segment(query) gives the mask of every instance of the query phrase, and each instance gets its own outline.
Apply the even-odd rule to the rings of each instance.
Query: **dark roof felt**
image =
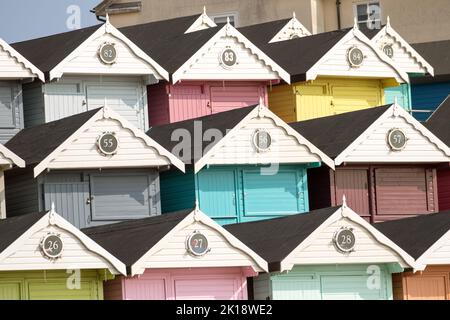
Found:
[[[269,271],[278,271],[279,263],[285,258],[328,218],[338,210],[340,206],[315,210],[310,212],[267,220],[227,225],[223,227],[231,233],[254,251],[269,263]]]
[[[261,39],[256,32],[247,32],[249,40],[253,42],[266,54],[291,75],[291,81],[304,81],[306,78],[306,72],[335,45],[348,33],[350,29],[342,29],[344,30],[333,31],[295,39],[272,43],[258,43]],[[246,36],[246,29],[241,27],[240,31]],[[298,57],[300,58],[293,58],[293,56]]]
[[[426,214],[415,217],[408,218],[373,224],[377,229],[384,234],[391,240],[408,253],[414,258],[417,259],[448,231],[450,230],[450,211],[431,214]]]
[[[323,152],[332,158],[336,157],[356,139],[392,105],[383,106],[345,113],[338,115],[291,123],[289,125]]]
[[[434,111],[432,115],[425,124],[426,127],[441,140],[449,146],[450,146],[450,94],[439,107]]]
[[[429,75],[418,77],[411,77],[410,80],[412,84],[422,84],[438,82],[445,81],[450,81],[450,40],[443,40],[445,41],[440,41],[421,43],[412,44],[412,46],[434,69],[434,77]]]
[[[40,213],[35,213],[18,216],[0,220],[0,253],[4,250],[27,231],[27,230],[42,218],[47,212],[42,212]]]
[[[100,25],[96,25],[90,27],[40,38],[11,44],[11,46],[44,73],[49,72],[80,45],[100,27]]]
[[[257,46],[268,43],[292,18],[287,18],[289,19],[285,19],[273,21],[242,27],[238,29],[242,34],[250,40]]]
[[[194,141],[195,136],[194,131],[196,122],[198,127],[201,122],[202,134],[209,129],[217,129],[222,133],[222,137],[226,136],[227,131],[232,129],[250,113],[257,106],[249,106],[251,107],[238,108],[233,110],[202,117],[169,124],[152,127],[146,134],[156,141],[169,151],[172,151],[174,147],[180,143],[180,141],[172,141],[171,137],[173,132],[178,129],[187,130]],[[191,147],[191,160],[199,160],[202,156],[202,154],[197,154],[200,150],[196,152],[197,143],[190,143]],[[201,151],[205,150],[206,147],[211,144],[211,141],[205,141],[201,137]],[[215,140],[214,144],[221,140]]]
[[[165,236],[178,224],[191,213],[194,209],[172,213],[166,213],[162,215],[101,226],[82,229],[84,233],[113,255],[124,263],[129,267],[136,262]]]
[[[20,157],[25,161],[27,166],[38,164],[74,133],[96,113],[101,109],[95,109],[82,113],[78,114],[59,120],[23,129],[4,145],[9,149]]]

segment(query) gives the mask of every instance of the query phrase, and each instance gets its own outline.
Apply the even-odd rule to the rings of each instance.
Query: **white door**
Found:
[[[86,86],[88,110],[90,110],[106,106],[116,111],[131,123],[140,129],[145,131],[145,123],[144,108],[141,97],[141,86],[137,84],[135,85],[115,85],[103,84],[101,85],[90,85]]]

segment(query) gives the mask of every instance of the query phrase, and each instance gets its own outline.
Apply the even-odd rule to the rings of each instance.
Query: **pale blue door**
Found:
[[[238,218],[236,186],[236,173],[234,169],[230,168],[231,169],[222,169],[202,170],[197,175],[197,185],[199,206],[206,214],[221,224],[226,224],[238,222]]]
[[[396,102],[406,110],[409,111],[411,110],[411,94],[410,85],[408,84],[401,84],[401,85],[394,87],[385,88],[385,103],[387,104],[391,104],[395,102],[396,99],[398,101]]]

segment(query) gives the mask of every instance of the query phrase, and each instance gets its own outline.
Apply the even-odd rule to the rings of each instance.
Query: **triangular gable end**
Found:
[[[77,74],[102,74],[141,75],[152,76],[159,80],[169,80],[169,73],[111,24],[108,19],[104,24],[97,29],[91,36],[50,71],[50,81],[56,78],[60,78],[64,73]],[[116,52],[116,59],[110,63],[104,62],[100,58],[100,48],[105,44],[112,44]]]
[[[0,166],[4,169],[12,168],[15,165],[21,168],[25,168],[25,161],[18,156],[7,148],[4,145],[0,144]]]
[[[394,104],[389,108],[367,129],[340,154],[335,158],[335,164],[340,165],[343,163],[430,163],[450,162],[450,148],[441,141],[432,133],[406,111],[398,105]],[[406,143],[402,149],[394,149],[390,144],[388,140],[388,135],[396,129],[400,130],[406,137]]]
[[[112,274],[126,274],[126,269],[125,265],[67,221],[52,210],[46,214],[3,251],[0,254],[0,271],[50,270],[83,269],[109,269]],[[44,254],[41,245],[42,240],[49,235],[55,235],[62,241],[62,249],[60,257],[52,259]]]
[[[356,28],[353,28],[320,59],[315,64],[306,74],[306,80],[313,80],[320,76],[345,77],[374,78],[392,80],[398,83],[409,83],[409,78],[406,72],[402,70],[371,41],[360,31]],[[350,51],[356,51],[353,49],[359,49],[363,55],[363,60],[349,60]],[[392,85],[389,81],[387,84]]]
[[[293,17],[274,37],[268,42],[271,43],[280,42],[303,37],[312,35],[311,34],[311,32],[305,27],[303,25],[296,17],[295,12],[293,13]]]
[[[0,39],[0,79],[10,79],[37,78],[42,81],[46,81],[45,80],[44,74],[36,67],[13,48],[4,41],[5,40]]]
[[[450,248],[450,229],[424,253],[417,259],[416,263],[422,267],[419,270],[425,269],[426,265],[450,265],[450,254],[449,256]]]
[[[274,164],[313,163],[322,162],[334,170],[334,162],[310,142],[298,133],[266,107],[261,104],[256,107],[237,125],[232,129],[215,145],[204,154],[202,158],[197,161],[194,166],[195,172],[199,171],[206,165],[225,165],[248,164]],[[259,132],[264,134],[268,133],[271,141],[269,148],[263,149],[258,148],[255,141]]]
[[[414,259],[389,239],[344,204],[301,243],[280,263],[280,271],[287,271],[292,269],[296,265],[327,265],[350,264],[396,264],[400,267],[397,271],[401,271],[401,268],[414,267],[415,265]],[[341,229],[351,230],[355,238],[355,242],[353,250],[349,252],[343,252],[336,246],[334,238]]]
[[[147,268],[191,268],[234,267],[242,267],[250,270],[248,276],[254,276],[259,272],[268,272],[268,267],[267,262],[239,240],[197,208],[196,208],[177,225],[153,247],[134,264],[131,267],[131,275],[142,274]],[[189,237],[195,233],[200,233],[206,237],[210,251],[201,256],[196,256],[188,252],[186,242]],[[173,257],[168,259],[168,256]]]
[[[204,7],[203,13],[199,16],[193,24],[186,30],[185,34],[194,32],[214,27],[218,27],[217,26],[213,20],[206,14],[206,7]]]
[[[374,42],[380,50],[387,54],[389,53],[391,58],[399,68],[408,73],[427,73],[434,76],[434,69],[418,52],[392,28],[389,18],[387,24],[372,38],[372,42]]]
[[[172,75],[172,79],[173,83],[183,80],[259,80],[264,81],[281,79],[290,84],[290,77],[288,73],[246,38],[235,28],[229,22],[223,27],[216,34]]]
[[[184,164],[179,159],[141,131],[139,130],[115,112],[105,107],[100,109],[97,113],[82,126],[63,143],[34,168],[35,178],[46,169],[71,169],[108,168],[128,168],[161,167],[173,165],[184,172]],[[98,145],[98,138],[107,132],[114,135],[117,141],[116,153],[110,155],[103,153]]]

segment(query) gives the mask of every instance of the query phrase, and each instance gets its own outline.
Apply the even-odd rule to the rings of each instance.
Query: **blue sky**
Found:
[[[101,0],[20,0],[6,1],[4,0],[0,2],[0,38],[9,43],[40,37],[57,33],[69,31],[73,28],[84,27],[100,23],[93,14],[89,12],[94,6],[101,2]]]

